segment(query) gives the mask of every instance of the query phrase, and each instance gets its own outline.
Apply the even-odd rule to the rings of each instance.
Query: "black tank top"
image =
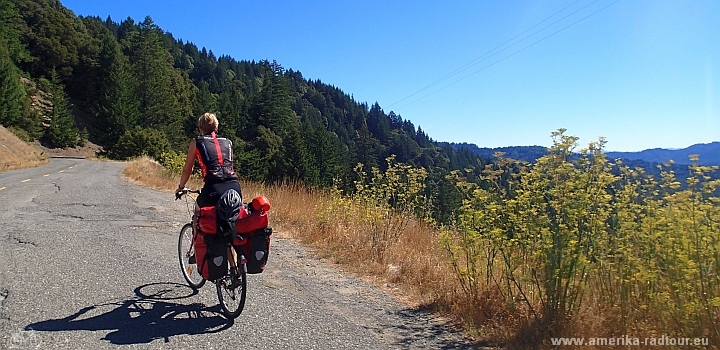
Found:
[[[198,159],[200,167],[202,171],[203,180],[207,183],[215,183],[233,180],[239,180],[233,169],[233,159],[232,142],[226,138],[218,137],[214,132],[209,135],[199,136],[195,138],[196,144],[196,158]]]

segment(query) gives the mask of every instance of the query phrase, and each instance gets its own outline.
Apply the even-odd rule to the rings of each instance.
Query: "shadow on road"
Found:
[[[209,307],[199,303],[181,304],[171,301],[188,298],[198,293],[185,285],[173,283],[154,283],[141,286],[134,290],[136,297],[123,301],[105,303],[86,307],[71,315],[60,319],[51,319],[27,325],[25,330],[42,331],[63,331],[84,330],[91,331],[108,330],[112,331],[101,339],[120,345],[148,343],[158,338],[168,342],[170,337],[183,334],[188,335],[220,332],[231,327],[234,322],[225,318],[217,306]]]

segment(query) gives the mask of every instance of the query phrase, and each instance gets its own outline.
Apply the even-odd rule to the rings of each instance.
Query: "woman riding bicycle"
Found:
[[[242,198],[240,184],[233,168],[233,158],[232,141],[216,135],[219,123],[215,115],[211,113],[205,113],[198,120],[198,127],[201,134],[190,141],[185,163],[178,188],[176,192],[176,198],[187,192],[185,186],[192,172],[195,159],[197,159],[202,172],[204,184],[200,194],[196,199],[195,214],[193,218],[193,227],[197,227],[197,223],[200,207],[215,206],[222,196],[227,201],[229,197],[223,195],[227,191],[233,189],[238,197],[229,200],[241,204]],[[234,249],[228,248],[228,255],[232,273],[236,274],[236,262],[237,258]]]
[[[219,197],[229,189],[235,189],[241,196],[241,190],[238,178],[233,169],[233,158],[232,141],[216,135],[218,128],[218,121],[215,115],[211,113],[205,113],[198,120],[198,127],[201,134],[190,141],[185,163],[177,192],[186,192],[185,186],[191,175],[196,158],[202,171],[204,184],[201,194],[197,197],[196,215],[199,211],[199,207],[213,206],[217,204]]]

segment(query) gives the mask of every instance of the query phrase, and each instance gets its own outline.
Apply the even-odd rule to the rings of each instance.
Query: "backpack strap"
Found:
[[[222,166],[224,165],[224,162],[221,147],[218,139],[215,132],[212,132],[211,135],[213,139],[214,145],[215,145],[218,159],[219,165]]]

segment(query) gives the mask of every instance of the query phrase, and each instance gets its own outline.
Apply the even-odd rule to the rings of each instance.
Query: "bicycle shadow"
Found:
[[[142,344],[149,343],[157,339],[163,339],[167,343],[170,337],[178,335],[190,335],[220,332],[231,327],[234,320],[225,318],[217,306],[209,307],[199,303],[181,304],[170,301],[188,298],[198,293],[185,285],[173,283],[152,283],[138,287],[134,290],[136,297],[128,300],[100,304],[86,307],[73,314],[61,319],[51,319],[27,325],[24,330],[43,331],[67,331],[82,330],[91,331],[112,330],[101,339],[117,345]]]

